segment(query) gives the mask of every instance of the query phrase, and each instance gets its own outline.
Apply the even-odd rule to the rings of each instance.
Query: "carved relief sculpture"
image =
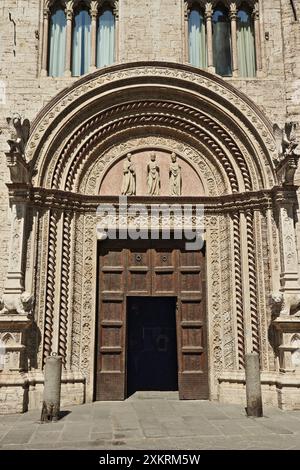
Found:
[[[182,189],[182,185],[181,168],[177,161],[177,157],[175,153],[171,153],[171,162],[169,170],[170,193],[171,196],[180,196],[181,194]]]
[[[150,156],[151,159],[147,166],[147,182],[148,194],[154,196],[155,196],[159,195],[160,191],[160,169],[156,161],[156,155],[153,151]]]
[[[131,153],[128,153],[125,162],[124,160],[123,171],[123,179],[121,193],[123,195],[131,196],[136,194],[136,173],[135,166],[132,162],[131,160],[132,156]]]
[[[24,157],[25,151],[25,147],[29,137],[30,125],[28,119],[24,119],[22,123],[22,117],[16,112],[11,118],[7,118],[7,121],[10,126],[11,130],[11,135],[9,140],[7,141],[10,147],[10,151],[13,153],[18,153]]]

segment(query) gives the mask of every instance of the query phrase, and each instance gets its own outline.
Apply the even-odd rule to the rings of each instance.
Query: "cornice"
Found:
[[[195,205],[204,204],[206,213],[230,213],[249,209],[262,210],[273,207],[274,203],[285,202],[296,202],[297,198],[297,187],[289,187],[286,191],[281,187],[275,187],[269,190],[262,190],[258,191],[232,194],[220,196],[182,197],[178,198],[162,196],[153,197],[145,196],[131,196],[127,198],[128,204],[142,204],[148,207],[154,204],[184,204]],[[52,189],[40,188],[21,188],[16,185],[8,185],[11,198],[27,204],[32,207],[51,210],[52,209],[64,211],[95,212],[99,204],[112,204],[118,206],[119,200],[117,196],[92,196],[76,193]]]

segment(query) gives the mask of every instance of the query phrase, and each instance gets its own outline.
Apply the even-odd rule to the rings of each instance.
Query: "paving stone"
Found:
[[[70,424],[66,424],[61,434],[61,441],[73,441],[77,440],[88,441],[90,437],[91,425],[89,424],[78,424],[74,425]]]
[[[230,435],[238,435],[238,436],[242,435],[243,431],[245,432],[242,427],[241,427],[234,421],[229,420],[225,421],[215,420],[211,420],[210,423],[216,426],[216,428],[220,429],[223,434],[227,436]]]
[[[276,434],[290,434],[294,433],[283,426],[279,423],[278,424],[278,420],[273,420],[266,418],[267,419],[262,418],[261,424],[272,432]]]
[[[31,437],[34,432],[34,429],[26,429],[14,428],[4,435],[4,437],[0,440],[1,445],[12,444],[23,444],[28,443]]]
[[[32,436],[30,440],[30,444],[33,445],[41,443],[42,444],[49,444],[57,442],[60,437],[61,431],[45,431],[39,432],[41,431],[36,431]]]

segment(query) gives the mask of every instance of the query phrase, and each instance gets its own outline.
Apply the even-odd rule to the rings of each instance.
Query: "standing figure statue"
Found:
[[[147,166],[147,182],[148,194],[151,195],[155,195],[153,196],[159,195],[160,191],[160,169],[156,161],[156,155],[153,151],[150,155],[151,160],[150,161]]]
[[[182,185],[181,172],[181,168],[177,161],[177,157],[175,153],[171,153],[171,162],[169,170],[170,195],[173,196],[179,196],[181,195]]]
[[[132,154],[128,153],[123,165],[123,177],[121,193],[122,195],[126,195],[131,196],[136,194],[136,175],[135,166],[132,162],[131,160]]]

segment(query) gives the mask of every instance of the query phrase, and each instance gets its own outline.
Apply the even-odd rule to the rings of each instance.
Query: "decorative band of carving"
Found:
[[[254,216],[252,210],[247,210],[246,213],[247,240],[248,252],[249,278],[250,301],[251,319],[252,333],[253,351],[259,353],[260,349],[259,334],[259,323],[257,305],[257,271],[255,257],[254,225],[253,220]]]
[[[234,252],[234,260],[235,282],[236,306],[237,336],[238,358],[238,364],[240,369],[243,369],[245,365],[244,358],[245,351],[244,338],[243,304],[242,283],[241,267],[240,244],[240,217],[238,212],[233,215],[233,230]]]
[[[191,66],[160,62],[140,62],[131,64],[121,64],[101,69],[94,73],[78,80],[62,94],[55,97],[38,115],[32,125],[32,133],[28,148],[28,159],[32,158],[47,128],[53,121],[58,119],[60,112],[65,112],[68,105],[81,104],[86,93],[99,96],[101,87],[107,86],[109,91],[118,87],[120,81],[125,80],[130,85],[138,80],[146,85],[149,83],[149,77],[153,78],[161,83],[165,82],[188,90],[193,85],[203,97],[209,95],[218,103],[220,99],[225,101],[225,107],[235,114],[237,118],[246,122],[247,127],[251,126],[258,135],[262,137],[267,147],[274,154],[276,150],[275,144],[272,134],[271,124],[259,109],[247,97],[220,78],[212,75],[202,70],[195,71]]]
[[[56,260],[57,236],[57,232],[58,212],[51,211],[49,223],[48,252],[47,277],[45,299],[46,297],[45,306],[44,338],[43,358],[43,362],[51,354],[52,350],[53,322],[54,312],[55,290],[55,282]]]
[[[63,362],[64,366],[66,365],[67,351],[68,323],[69,292],[70,259],[70,236],[72,216],[71,212],[66,212],[64,216],[63,223],[62,259],[61,272],[61,287],[60,300],[59,323],[59,340],[58,349],[59,355],[63,358]]]

